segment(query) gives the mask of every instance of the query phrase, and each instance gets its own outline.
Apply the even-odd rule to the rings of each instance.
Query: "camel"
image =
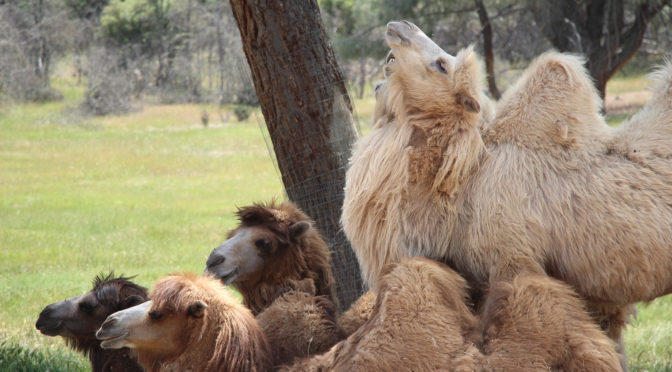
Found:
[[[273,201],[266,204],[255,204],[241,208],[236,212],[241,224],[228,234],[228,239],[221,245],[212,251],[206,262],[206,271],[218,278],[225,284],[234,286],[242,295],[244,304],[256,315],[265,309],[281,294],[292,289],[310,292],[314,287],[316,296],[325,296],[337,306],[338,302],[334,289],[334,280],[330,264],[330,254],[326,244],[310,218],[291,202],[277,204]]]
[[[47,336],[62,336],[70,347],[84,354],[90,360],[92,371],[97,372],[121,371],[138,372],[143,371],[128,348],[117,350],[105,350],[100,347],[100,343],[95,337],[95,332],[109,315],[117,311],[131,307],[148,300],[146,289],[132,282],[126,277],[115,277],[114,272],[105,275],[98,275],[94,280],[92,290],[82,295],[66,299],[49,305],[42,310],[36,323],[36,328],[43,334]]]
[[[507,90],[497,106],[495,118],[479,130],[482,119],[479,101],[482,83],[482,66],[470,47],[453,57],[444,52],[414,25],[395,21],[388,25],[386,38],[394,56],[387,63],[388,75],[382,104],[390,112],[378,114],[376,127],[356,144],[346,179],[342,225],[357,254],[365,281],[372,285],[385,264],[409,256],[426,256],[446,261],[464,275],[474,287],[488,287],[488,282],[505,281],[522,272],[547,274],[571,284],[607,324],[609,334],[618,339],[623,320],[635,302],[651,300],[672,291],[672,187],[671,126],[670,66],[656,74],[658,91],[650,103],[624,127],[615,131],[607,126],[599,110],[601,102],[579,58],[552,52],[537,58],[514,86]]]
[[[591,321],[582,306],[582,302],[568,286],[546,276],[516,276],[512,282],[497,282],[486,297],[483,314],[478,318],[473,315],[469,307],[466,281],[446,265],[424,258],[404,258],[400,262],[387,265],[379,277],[379,291],[371,318],[349,337],[324,354],[284,367],[283,371],[388,371],[397,370],[430,371],[549,371],[620,371],[619,358],[612,343]]]
[[[140,364],[149,372],[162,371],[266,371],[271,367],[270,352],[266,338],[261,328],[249,310],[238,302],[218,280],[207,276],[197,276],[193,274],[174,274],[158,280],[150,294],[150,301],[110,315],[96,334],[103,348],[116,349],[126,347],[135,350]]]

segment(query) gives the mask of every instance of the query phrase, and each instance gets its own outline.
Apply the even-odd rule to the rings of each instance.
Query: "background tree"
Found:
[[[604,98],[607,81],[633,57],[642,44],[649,22],[665,7],[670,5],[670,0],[657,1],[595,0],[588,1],[572,0],[553,1],[547,0],[531,0],[530,7],[535,18],[541,26],[541,31],[556,48],[564,52],[582,53],[586,56],[588,70],[595,81],[600,94]]]
[[[10,0],[4,2],[0,8],[0,32],[2,39],[0,46],[0,94],[19,100],[38,101],[58,100],[62,98],[59,92],[52,89],[50,85],[50,76],[54,59],[62,54],[68,49],[70,40],[68,36],[72,31],[72,24],[67,17],[67,11],[62,3],[43,0]]]
[[[343,198],[343,191],[346,166],[356,134],[352,113],[352,107],[339,66],[322,24],[319,8],[315,0],[266,1],[262,0],[229,0],[240,31],[245,53],[251,69],[254,83],[273,145],[287,195],[315,220],[333,253],[332,258],[338,296],[344,310],[363,292],[358,264],[339,223]]]

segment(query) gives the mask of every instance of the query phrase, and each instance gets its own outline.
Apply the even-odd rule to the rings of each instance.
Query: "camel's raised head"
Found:
[[[433,113],[437,110],[441,112],[458,104],[464,111],[477,114],[480,110],[479,102],[481,78],[480,63],[470,47],[462,51],[455,57],[445,52],[416,26],[408,21],[401,22],[391,22],[387,24],[386,40],[391,50],[386,60],[385,75],[389,82],[391,91],[402,94],[406,111],[429,111]],[[391,93],[391,99],[396,95]]]

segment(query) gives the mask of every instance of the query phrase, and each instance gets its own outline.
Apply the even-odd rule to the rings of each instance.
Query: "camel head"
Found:
[[[387,23],[386,40],[391,50],[386,61],[385,74],[389,89],[387,106],[401,111],[394,114],[426,113],[433,116],[454,114],[456,106],[471,114],[477,114],[482,110],[479,102],[481,95],[481,66],[472,49],[468,48],[453,56],[445,52],[416,26],[408,21]]]
[[[83,350],[99,344],[95,338],[95,332],[109,315],[117,311],[134,306],[147,300],[147,289],[134,284],[124,277],[114,278],[113,272],[106,276],[99,276],[95,279],[93,289],[85,294],[60,301],[49,305],[42,310],[36,323],[36,328],[43,334],[49,336],[62,336],[73,346],[77,349]]]
[[[275,272],[279,273],[283,266],[289,266],[285,261],[294,254],[292,247],[296,246],[298,241],[311,229],[311,223],[305,220],[297,221],[290,221],[282,211],[272,206],[255,205],[241,209],[237,212],[242,224],[229,233],[229,238],[222,244],[213,250],[207,260],[205,272],[219,278],[225,285],[255,280],[265,273]]]
[[[198,283],[202,281],[207,282],[207,278],[202,280],[194,276],[171,275],[158,281],[150,294],[151,301],[117,312],[109,316],[96,333],[96,337],[101,341],[101,347],[111,349],[127,347],[142,351],[150,350],[153,355],[173,355],[180,354],[186,347],[187,336],[193,329],[200,329],[207,311],[208,306],[204,300],[208,297],[207,293],[199,288]]]

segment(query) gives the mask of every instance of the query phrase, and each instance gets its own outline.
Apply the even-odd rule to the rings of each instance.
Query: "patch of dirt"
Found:
[[[607,115],[613,115],[617,114],[630,113],[639,109],[651,98],[652,92],[644,90],[641,91],[627,92],[611,95],[607,95],[605,98],[605,110]]]

